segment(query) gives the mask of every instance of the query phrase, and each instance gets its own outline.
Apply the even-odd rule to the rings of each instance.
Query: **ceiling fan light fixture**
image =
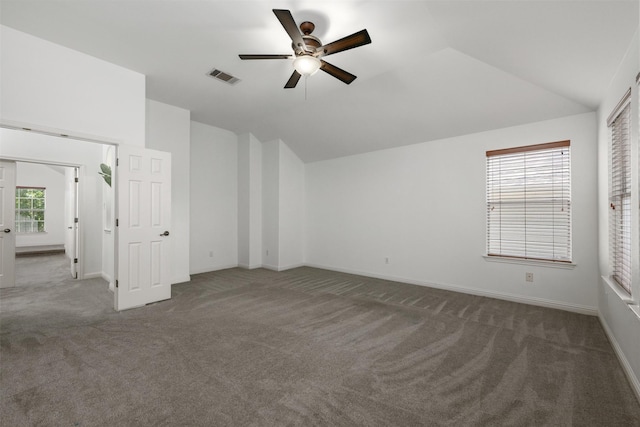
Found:
[[[309,76],[314,74],[320,69],[321,65],[321,60],[311,55],[302,55],[295,58],[293,62],[293,66],[298,73],[305,76]]]
[[[350,84],[355,80],[356,76],[338,67],[331,64],[320,58],[348,50],[371,43],[371,39],[366,29],[360,31],[343,38],[324,45],[319,39],[311,34],[316,26],[312,22],[306,21],[299,25],[299,29],[290,11],[285,9],[273,9],[273,13],[280,22],[290,38],[293,54],[239,54],[240,59],[245,60],[286,59],[295,58],[292,62],[294,70],[283,89],[294,89],[302,76],[309,76],[315,74],[319,69],[346,84]]]

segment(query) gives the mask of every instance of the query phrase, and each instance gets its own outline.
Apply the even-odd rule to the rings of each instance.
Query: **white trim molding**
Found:
[[[627,294],[623,290],[619,285],[615,284],[611,278],[607,276],[601,276],[602,279],[609,287],[624,303],[629,304],[633,304],[634,302],[632,298]]]
[[[540,260],[525,259],[521,258],[483,255],[484,259],[489,262],[494,262],[536,266],[543,267],[563,269],[573,269],[577,266],[575,263],[567,262],[559,262]]]
[[[622,349],[616,340],[615,336],[602,315],[597,316],[612,346],[617,357],[620,362],[630,384],[639,402],[640,402],[640,379],[635,374],[631,366]]]
[[[533,297],[497,292],[481,290],[462,286],[432,282],[420,281],[398,276],[389,276],[347,269],[338,268],[314,264],[306,264],[306,266],[323,269],[364,276],[416,285],[429,287],[456,292],[499,299],[514,302],[539,306],[594,316],[598,315],[597,307],[587,306]]]
[[[204,268],[192,270],[189,273],[189,275],[192,275],[207,273],[226,269],[239,267],[238,266],[237,264],[227,264],[229,265],[224,265],[213,267]],[[190,281],[190,276],[189,276],[189,280],[182,280],[185,281]],[[174,282],[174,284],[176,283],[180,283],[178,282]]]
[[[241,263],[237,265],[240,268],[252,270],[253,269],[261,268],[264,267],[260,264],[258,264],[250,265]]]
[[[191,280],[191,276],[189,275],[183,275],[185,276],[181,276],[172,278],[171,283],[173,285],[183,283],[192,281]]]
[[[112,145],[120,145],[123,141],[116,139],[97,135],[89,134],[62,129],[16,121],[3,118],[0,118],[0,128],[19,130],[29,132],[35,132],[41,134],[58,137]]]

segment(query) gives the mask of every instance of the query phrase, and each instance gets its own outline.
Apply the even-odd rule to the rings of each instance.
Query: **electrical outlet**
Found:
[[[210,251],[209,253],[209,257],[212,258],[213,258],[213,251]]]
[[[390,262],[389,257],[385,257],[385,264],[389,264]]]
[[[269,256],[269,251],[267,248],[266,252],[266,256]]]
[[[534,273],[528,272],[526,274],[526,281],[528,282],[532,282],[534,281],[533,274]]]

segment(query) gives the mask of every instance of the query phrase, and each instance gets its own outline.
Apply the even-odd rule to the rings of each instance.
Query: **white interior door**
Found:
[[[11,287],[15,286],[15,203],[16,167],[13,161],[0,160],[0,288]]]
[[[171,218],[171,153],[120,145],[118,151],[115,181],[117,186],[116,233],[117,238],[115,308],[121,310],[171,298],[170,268],[171,246],[170,226]]]

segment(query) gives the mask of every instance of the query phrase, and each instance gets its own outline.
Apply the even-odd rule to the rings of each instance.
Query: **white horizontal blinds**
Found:
[[[612,277],[625,291],[631,294],[631,164],[630,141],[630,102],[626,102],[616,112],[609,124],[611,130],[610,163],[610,181],[609,202],[610,212],[609,219],[610,261],[612,269]]]
[[[487,255],[566,262],[571,262],[571,228],[570,141],[560,141],[546,144],[491,151],[487,151]]]

